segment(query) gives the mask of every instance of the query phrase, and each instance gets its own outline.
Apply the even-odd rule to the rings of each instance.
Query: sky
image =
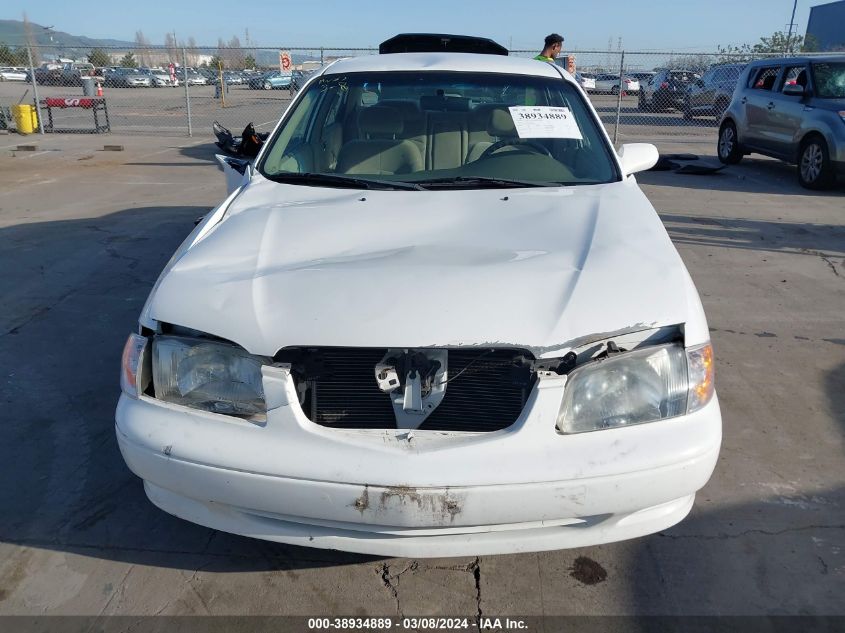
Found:
[[[759,38],[787,28],[794,0],[677,0],[658,2],[630,0],[584,0],[580,2],[508,0],[420,0],[294,1],[288,0],[237,2],[230,0],[146,0],[142,3],[75,0],[4,0],[0,12],[1,19],[21,19],[25,10],[31,21],[76,35],[132,40],[138,29],[153,43],[163,44],[166,31],[175,32],[179,41],[194,37],[199,45],[216,45],[219,36],[227,40],[236,34],[244,45],[246,28],[252,45],[278,48],[293,47],[371,47],[399,32],[446,32],[490,37],[512,49],[539,49],[543,38],[552,30],[565,36],[567,50],[607,50],[609,41],[615,51],[621,36],[623,49],[701,52],[714,51],[718,45],[755,43]],[[826,2],[821,0],[799,0],[795,21],[798,33],[805,33],[810,7]]]

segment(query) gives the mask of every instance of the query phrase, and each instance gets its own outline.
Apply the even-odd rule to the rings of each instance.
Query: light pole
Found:
[[[790,46],[792,37],[792,33],[797,5],[798,0],[794,0],[793,5],[792,13],[789,25],[788,35],[787,36],[784,53],[789,54],[790,50]]]

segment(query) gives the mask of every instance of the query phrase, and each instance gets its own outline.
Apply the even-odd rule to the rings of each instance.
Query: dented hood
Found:
[[[526,347],[538,355],[549,355],[593,334],[684,323],[688,315],[688,274],[654,210],[634,181],[584,187],[426,191],[358,191],[277,184],[256,176],[233,201],[222,220],[167,267],[148,302],[145,317],[196,329],[236,342],[252,353],[270,355],[287,346],[411,347],[489,345]]]

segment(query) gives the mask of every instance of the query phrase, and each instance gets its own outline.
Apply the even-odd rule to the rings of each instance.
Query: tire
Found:
[[[649,108],[643,91],[640,91],[638,98],[638,110],[646,112],[649,111]]]
[[[618,95],[620,90],[619,86],[615,85],[611,87],[611,91],[609,92],[613,95]]]
[[[682,117],[684,121],[693,121],[694,115],[692,111],[689,106],[689,104],[685,103],[682,110]]]
[[[720,128],[717,144],[717,154],[720,161],[724,164],[738,164],[741,160],[743,155],[742,150],[739,144],[736,126],[732,121],[728,120],[723,123]]]
[[[269,82],[265,82],[263,85],[263,89],[266,90],[272,90],[272,86]]]
[[[799,183],[805,188],[813,190],[821,190],[829,188],[835,182],[835,174],[826,143],[822,137],[817,135],[813,135],[804,139],[799,150],[797,171]]]

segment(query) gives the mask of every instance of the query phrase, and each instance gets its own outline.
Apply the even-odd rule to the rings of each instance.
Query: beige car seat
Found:
[[[420,150],[414,142],[400,138],[404,128],[401,114],[394,108],[378,106],[372,106],[360,110],[358,117],[358,127],[364,138],[350,141],[344,144],[339,153],[337,161],[337,172],[347,174],[367,174],[388,175],[409,173],[421,171],[424,166]]]

